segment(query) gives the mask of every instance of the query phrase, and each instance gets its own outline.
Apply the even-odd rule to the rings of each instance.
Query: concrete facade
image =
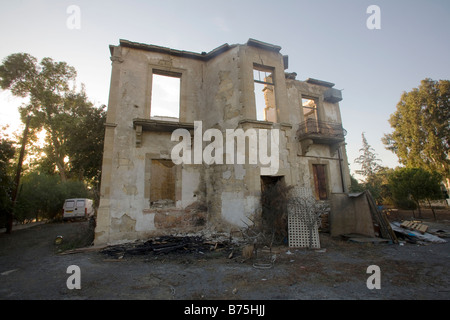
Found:
[[[331,83],[313,79],[298,81],[295,73],[287,73],[288,57],[281,54],[278,46],[250,39],[245,44],[231,45],[225,44],[208,53],[195,53],[121,40],[119,46],[110,46],[112,69],[105,138],[100,204],[98,210],[95,244],[111,244],[178,232],[189,232],[207,229],[220,232],[230,232],[249,224],[262,211],[260,203],[262,176],[280,177],[288,185],[311,188],[319,200],[329,200],[332,194],[349,192],[350,178],[339,106],[341,92]],[[276,173],[269,173],[258,163],[229,164],[224,160],[222,164],[190,163],[173,164],[172,150],[180,141],[172,141],[172,134],[177,129],[185,129],[194,136],[199,127],[193,124],[201,120],[202,133],[209,129],[217,129],[225,138],[227,129],[278,130],[279,167]],[[179,79],[179,113],[177,118],[151,116],[153,83],[155,74]],[[257,119],[256,85],[264,85],[265,119]],[[199,146],[192,138],[193,158],[196,150],[204,150],[210,143],[204,136]],[[247,161],[253,151],[249,149],[245,153]],[[306,98],[312,107],[304,108]],[[256,80],[255,74],[265,76]]]

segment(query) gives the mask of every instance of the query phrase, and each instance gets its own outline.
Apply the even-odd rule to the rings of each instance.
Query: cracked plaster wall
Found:
[[[170,132],[143,131],[140,146],[136,146],[136,131],[133,125],[133,118],[149,118],[151,105],[151,76],[154,69],[181,73],[180,122],[192,123],[198,120],[203,121],[203,130],[214,128],[219,129],[225,137],[225,129],[249,128],[280,129],[280,155],[278,175],[283,176],[288,185],[311,186],[310,165],[315,162],[328,164],[330,183],[329,192],[342,192],[337,162],[329,159],[335,157],[327,146],[312,145],[305,157],[296,138],[296,132],[303,116],[299,106],[302,94],[322,96],[325,89],[298,81],[285,79],[283,57],[279,53],[245,45],[238,45],[207,61],[185,58],[159,52],[151,52],[118,46],[113,48],[110,99],[108,108],[103,167],[101,198],[96,229],[96,243],[117,243],[180,230],[188,231],[204,228],[220,231],[231,231],[251,223],[250,219],[260,214],[261,168],[252,164],[184,165],[177,166],[174,208],[151,208],[149,196],[149,185],[151,178],[149,163],[152,159],[170,159],[170,151],[177,142],[170,141]],[[253,87],[253,63],[274,67],[275,98],[277,123],[255,123],[250,120],[256,119],[255,101]],[[340,120],[339,105],[324,103],[322,106],[328,120]]]

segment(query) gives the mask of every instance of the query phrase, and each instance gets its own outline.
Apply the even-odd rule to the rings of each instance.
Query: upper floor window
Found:
[[[276,122],[277,117],[276,116],[275,91],[275,86],[273,72],[274,74],[274,69],[272,68],[256,64],[254,64],[253,69],[253,75],[255,95],[256,109],[256,119],[260,121],[267,121]]]
[[[166,117],[179,119],[180,113],[180,96],[181,78],[181,74],[172,72],[157,70],[153,70],[151,94],[151,106],[150,117],[153,118]]]
[[[317,104],[315,99],[306,98],[302,98],[302,106],[304,121],[312,120],[316,121],[318,120],[317,111]]]

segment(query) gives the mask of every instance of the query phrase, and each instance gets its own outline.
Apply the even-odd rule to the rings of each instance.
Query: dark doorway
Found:
[[[288,228],[287,211],[287,203],[289,195],[289,191],[291,188],[286,186],[284,176],[261,176],[261,193],[262,215],[262,223],[263,231],[273,238],[273,243],[287,243]]]
[[[327,200],[328,198],[327,188],[326,169],[326,165],[314,164],[313,167],[313,171],[315,188],[315,192],[316,200]]]

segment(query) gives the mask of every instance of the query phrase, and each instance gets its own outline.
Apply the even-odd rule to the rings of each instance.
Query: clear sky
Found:
[[[111,66],[109,44],[116,45],[122,39],[196,52],[209,51],[225,43],[244,43],[250,38],[281,46],[281,53],[289,56],[289,72],[296,72],[299,80],[314,78],[335,83],[337,89],[343,89],[343,100],[340,104],[343,126],[348,132],[346,139],[351,172],[359,168],[353,162],[362,146],[361,133],[365,132],[366,138],[386,167],[395,167],[398,159],[380,143],[383,134],[392,131],[387,120],[394,111],[402,93],[418,86],[423,78],[450,79],[450,0],[388,0],[325,0],[303,1],[230,0],[224,1],[208,0],[150,0],[106,1],[22,0],[10,1],[0,0],[0,60],[15,52],[27,52],[39,59],[50,57],[58,61],[65,61],[76,68],[79,82],[85,83],[88,96],[97,105],[108,103]],[[14,128],[19,120],[17,109],[21,102],[4,91],[0,91],[0,125],[9,124]],[[366,23],[372,14],[366,11],[371,4],[380,7],[380,29],[368,29]],[[73,4],[80,9],[79,29],[70,29],[66,23],[74,14],[66,11]]]

